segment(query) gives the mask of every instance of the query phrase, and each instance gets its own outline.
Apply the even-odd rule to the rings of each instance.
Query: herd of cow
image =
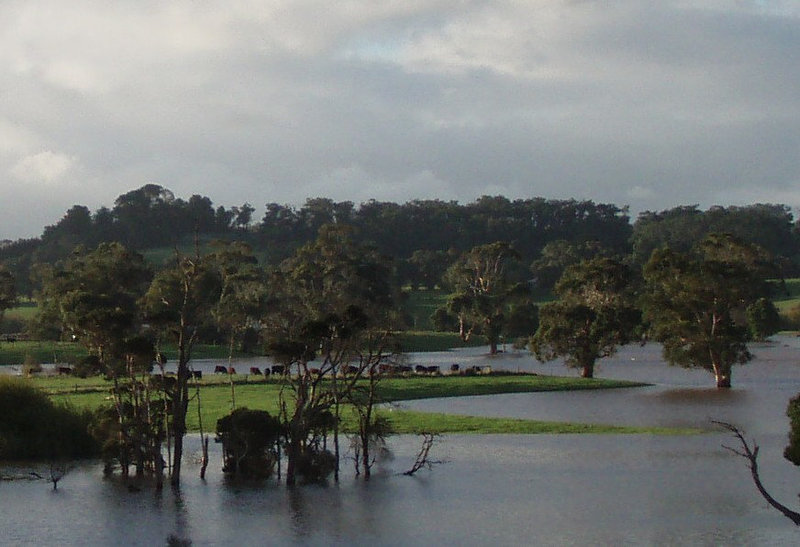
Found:
[[[414,374],[419,375],[440,375],[442,371],[440,365],[417,365],[413,367],[408,365],[380,364],[378,373],[389,376]],[[253,366],[249,368],[249,375],[254,376],[283,376],[289,372],[289,368],[283,365],[273,365],[263,369]],[[491,372],[490,367],[471,366],[462,370],[459,364],[453,363],[449,368],[450,374],[483,374]],[[214,374],[237,374],[235,368],[217,364],[214,369]],[[357,366],[349,365],[343,368],[344,376],[354,376],[363,372]],[[72,373],[72,368],[68,366],[56,366],[56,372],[60,375],[67,375]],[[190,374],[194,379],[202,379],[202,370],[192,370]],[[322,373],[320,369],[310,368],[309,373],[318,375]]]

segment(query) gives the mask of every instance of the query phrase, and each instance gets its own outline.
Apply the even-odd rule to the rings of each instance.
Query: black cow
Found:
[[[250,374],[253,375],[262,375],[262,372],[259,367],[250,367]]]
[[[196,379],[202,379],[202,371],[200,370],[192,370],[191,373],[192,377]]]
[[[228,372],[228,368],[222,365],[216,365],[214,371],[215,374],[227,374]]]
[[[59,375],[71,375],[73,371],[71,367],[67,366],[58,366],[57,365],[56,370]]]
[[[451,364],[450,369],[451,372],[459,372],[460,368],[460,365],[455,363],[453,364]]]
[[[282,375],[286,372],[286,367],[283,365],[274,365],[272,366],[271,367],[271,373],[274,374],[278,374]]]

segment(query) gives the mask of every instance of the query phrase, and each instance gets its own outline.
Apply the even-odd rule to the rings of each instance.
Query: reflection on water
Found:
[[[413,463],[420,439],[405,435],[392,440],[395,459],[381,463],[369,484],[357,479],[345,461],[340,485],[286,488],[273,482],[259,484],[231,481],[222,476],[219,446],[213,444],[207,482],[199,480],[199,438],[188,437],[184,480],[179,494],[167,489],[158,496],[146,483],[133,490],[117,479],[104,479],[100,464],[80,464],[71,470],[54,493],[45,481],[0,481],[0,543],[14,545],[164,545],[168,536],[191,539],[194,545],[439,545],[606,545],[617,544],[698,545],[778,545],[796,542],[795,526],[764,503],[752,486],[745,462],[721,447],[732,442],[727,434],[713,432],[704,435],[676,436],[622,435],[448,436],[436,449],[436,457],[449,462],[411,478],[399,475]],[[706,372],[669,368],[660,361],[657,346],[627,348],[600,368],[598,376],[654,381],[653,387],[589,392],[521,394],[408,402],[408,407],[473,414],[633,424],[708,426],[711,418],[740,424],[760,444],[763,479],[777,497],[791,505],[800,488],[794,467],[780,457],[789,427],[784,412],[788,399],[800,390],[800,348],[792,341],[756,347],[757,361],[735,370],[733,390],[709,389],[713,378]],[[417,362],[478,364],[556,374],[568,372],[558,364],[539,364],[524,354],[508,354],[492,359],[475,350],[412,355]],[[28,473],[29,468],[2,468],[3,475]]]

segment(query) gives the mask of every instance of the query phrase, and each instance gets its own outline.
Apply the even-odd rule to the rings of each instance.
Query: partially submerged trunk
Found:
[[[717,388],[731,388],[731,367],[718,364],[714,362],[713,367],[713,371],[715,376]]]

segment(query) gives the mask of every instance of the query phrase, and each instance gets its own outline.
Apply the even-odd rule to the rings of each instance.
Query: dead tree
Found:
[[[423,432],[421,434],[423,438],[422,445],[417,455],[415,462],[411,468],[403,473],[403,475],[412,476],[418,471],[424,468],[432,469],[433,465],[436,465],[444,463],[443,461],[430,459],[429,454],[432,447],[435,441],[440,435],[436,433]]]
[[[757,460],[759,451],[759,446],[753,442],[752,448],[744,437],[741,431],[735,426],[729,423],[717,421],[712,422],[731,432],[738,440],[742,449],[737,449],[724,445],[722,446],[733,453],[746,459],[755,485],[761,495],[770,505],[792,521],[796,525],[800,526],[800,513],[793,511],[772,497],[762,484],[759,473]]]

